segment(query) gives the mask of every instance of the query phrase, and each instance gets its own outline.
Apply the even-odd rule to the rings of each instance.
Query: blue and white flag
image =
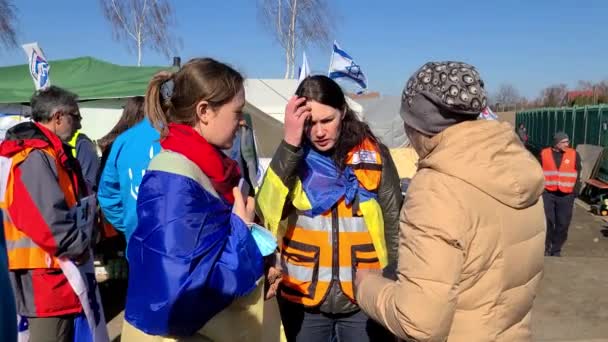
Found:
[[[36,42],[22,45],[25,52],[28,57],[29,65],[29,70],[34,82],[36,90],[47,89],[50,85],[50,74],[49,76],[50,67],[42,51]]]
[[[485,108],[484,109],[480,114],[478,118],[478,119],[491,120],[498,120],[498,116],[491,110],[489,106]]]
[[[303,57],[302,64],[299,70],[299,73],[298,84],[302,82],[304,79],[310,75],[310,69],[305,52],[303,52]]]
[[[367,89],[367,79],[360,66],[354,62],[353,58],[338,46],[337,42],[334,41],[333,46],[333,50],[329,68],[328,76],[332,79],[335,80],[345,79],[356,83],[363,90]]]

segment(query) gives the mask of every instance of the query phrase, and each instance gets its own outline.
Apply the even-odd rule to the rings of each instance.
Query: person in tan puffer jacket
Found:
[[[404,91],[401,111],[407,133],[420,158],[418,171],[411,183],[401,212],[399,253],[397,281],[389,280],[374,272],[358,272],[356,282],[356,296],[359,305],[369,316],[386,326],[391,332],[408,341],[531,341],[530,327],[532,306],[542,277],[544,256],[545,220],[541,195],[543,191],[543,173],[537,161],[523,146],[509,124],[475,119],[487,102],[482,80],[473,66],[458,62],[426,63],[409,81]]]

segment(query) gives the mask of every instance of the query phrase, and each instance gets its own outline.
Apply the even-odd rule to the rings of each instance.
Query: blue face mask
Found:
[[[267,256],[275,252],[277,246],[277,242],[275,237],[270,231],[265,228],[261,226],[256,224],[252,224],[250,228],[251,229],[251,233],[260,251],[263,256]]]

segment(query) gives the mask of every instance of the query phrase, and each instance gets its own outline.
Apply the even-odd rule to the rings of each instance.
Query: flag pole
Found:
[[[327,76],[330,77],[330,71],[333,64],[334,54],[334,46],[336,45],[336,41],[334,39],[334,43],[332,45],[331,53],[330,62],[328,70],[328,72]]]

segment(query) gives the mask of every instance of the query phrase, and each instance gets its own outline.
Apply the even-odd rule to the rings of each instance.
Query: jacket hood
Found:
[[[62,166],[69,171],[74,173],[78,191],[85,195],[87,189],[82,176],[82,172],[79,164],[75,157],[70,154],[71,147],[63,142],[59,137],[43,126],[37,123],[31,122],[25,122],[16,125],[7,131],[5,138],[0,145],[0,156],[9,158],[22,151],[28,148],[41,149],[49,147],[53,149],[57,153],[57,157]]]
[[[428,168],[458,178],[499,201],[507,206],[518,209],[526,208],[537,202],[544,190],[544,177],[541,166],[531,153],[527,151],[516,135],[511,125],[495,121],[481,120],[462,122],[453,126],[430,139],[427,154],[420,160],[419,169]]]
[[[5,138],[0,145],[0,155],[7,157],[11,156],[18,152],[30,147],[37,148],[44,148],[49,146],[53,146],[53,142],[57,143],[57,141],[53,141],[40,126],[32,122],[24,122],[11,127],[6,133]]]

